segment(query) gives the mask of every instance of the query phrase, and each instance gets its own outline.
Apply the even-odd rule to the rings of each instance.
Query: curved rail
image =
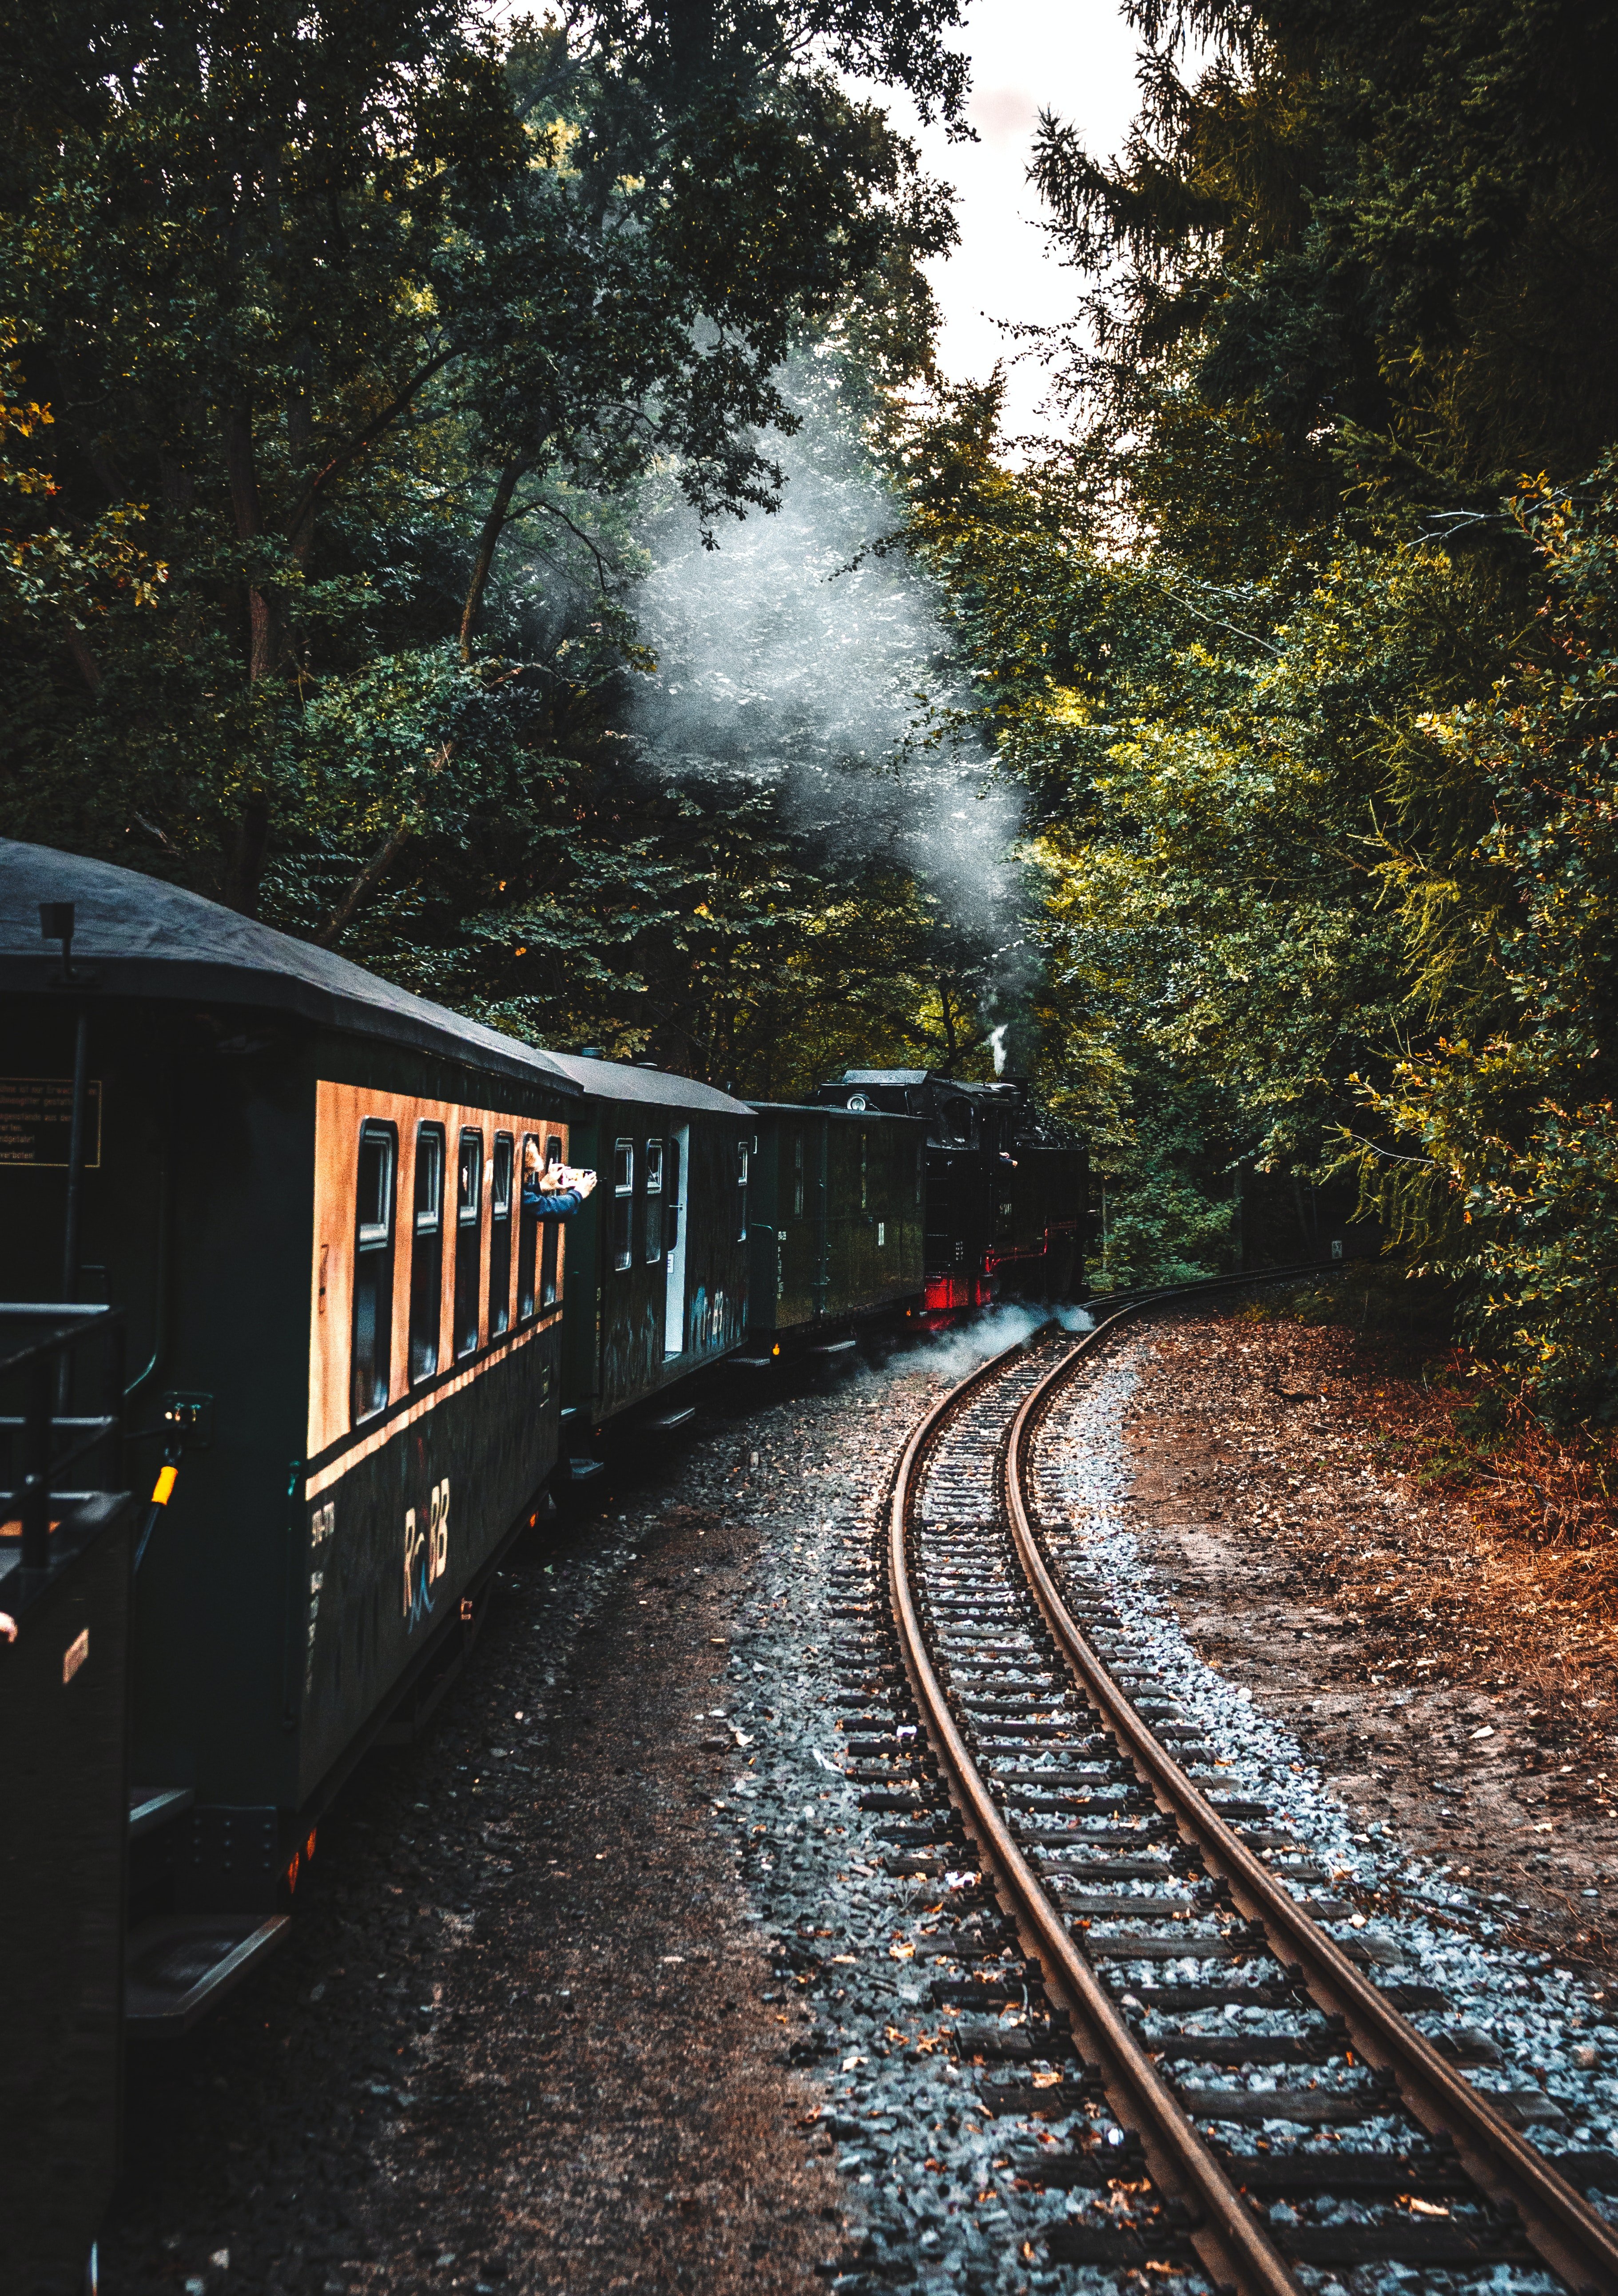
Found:
[[[1071,1939],[1061,1918],[1009,1830],[952,1717],[926,1649],[910,1583],[906,1542],[922,1464],[940,1431],[968,1399],[1026,1349],[1021,1342],[994,1357],[944,1397],[912,1433],[900,1461],[890,1503],[888,1546],[890,1585],[902,1648],[926,1727],[947,1769],[968,1821],[1014,1907],[1018,1925],[1054,1982],[1077,2031],[1083,2030],[1101,2059],[1109,2095],[1125,2125],[1136,2128],[1155,2183],[1166,2200],[1181,2204],[1194,2248],[1216,2288],[1246,2296],[1302,2296],[1297,2283]]]
[[[1173,1289],[1131,1301],[1083,1336],[1023,1398],[1008,1423],[1001,1456],[1001,1496],[1014,1549],[1038,1610],[1083,1693],[1158,1801],[1280,1962],[1296,1969],[1317,2007],[1344,2023],[1350,2043],[1367,2065],[1393,2079],[1404,2108],[1426,2132],[1452,2140],[1460,2163],[1483,2194],[1515,2210],[1528,2241],[1542,2260],[1581,2296],[1618,2288],[1618,2234],[1393,2007],[1239,1837],[1159,1741],[1072,1616],[1042,1551],[1026,1494],[1032,1438],[1061,1389],[1109,1332],[1146,1308],[1197,1294]],[[1034,1339],[992,1358],[944,1398],[913,1432],[899,1462],[890,1497],[887,1541],[890,1590],[902,1649],[925,1725],[961,1809],[1029,1946],[1099,2060],[1109,2103],[1138,2134],[1158,2192],[1180,2208],[1190,2240],[1215,2286],[1247,2296],[1299,2296],[1294,2272],[1070,1935],[1062,1915],[1011,1833],[952,1715],[927,1650],[911,1581],[910,1543],[926,1464],[944,1430],[968,1403],[1025,1354]]]

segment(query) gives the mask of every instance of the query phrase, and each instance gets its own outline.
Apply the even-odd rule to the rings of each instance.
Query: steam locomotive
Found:
[[[398,989],[347,961],[143,876],[36,847],[0,843],[0,1163],[7,1297],[111,1302],[130,1340],[125,1404],[143,1512],[130,1630],[128,2026],[149,2033],[182,2030],[275,1942],[328,1803],[369,1746],[419,1726],[471,1643],[492,1576],[511,1541],[551,1507],[549,1490],[596,1474],[603,1430],[689,1419],[692,1375],[724,1362],[755,1374],[802,1349],[846,1349],[867,1317],[942,1315],[1000,1296],[1071,1297],[1080,1280],[1084,1152],[1050,1135],[1017,1085],[963,1085],[919,1070],[851,1071],[803,1104],[758,1104],[655,1069],[538,1050]],[[520,1177],[531,1146],[538,1160],[593,1167],[597,1192],[568,1222],[535,1221],[522,1210]],[[16,1520],[0,1524],[0,1612],[20,1556]],[[0,1636],[0,1680],[17,1652]]]

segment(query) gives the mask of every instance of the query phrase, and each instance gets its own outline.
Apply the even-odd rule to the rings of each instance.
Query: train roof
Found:
[[[548,1056],[587,1094],[604,1100],[722,1114],[745,1119],[754,1112],[749,1105],[716,1088],[683,1076],[630,1063],[559,1053]]]
[[[923,1123],[925,1119],[912,1114],[872,1109],[856,1111],[834,1103],[820,1103],[757,1101],[749,1103],[755,1112],[760,1114],[795,1116],[812,1115],[855,1122],[891,1122],[914,1126]]]
[[[849,1086],[916,1088],[930,1084],[941,1092],[952,1092],[972,1095],[987,1095],[1002,1100],[1013,1100],[1023,1096],[1023,1087],[1017,1080],[967,1080],[924,1069],[846,1070],[833,1086],[821,1086],[821,1090]]]
[[[527,1078],[540,1078],[570,1097],[578,1083],[563,1060],[400,988],[346,958],[239,914],[200,896],[131,870],[32,844],[0,840],[0,973],[13,990],[45,989],[61,974],[61,950],[41,936],[38,906],[45,901],[71,901],[76,908],[71,961],[95,969],[94,994],[116,996],[212,1001],[290,1013],[325,1027],[410,1046]]]

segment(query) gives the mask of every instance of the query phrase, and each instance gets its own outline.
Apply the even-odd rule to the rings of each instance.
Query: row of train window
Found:
[[[513,1134],[497,1130],[486,1168],[485,1136],[476,1128],[460,1131],[453,1209],[445,1201],[447,1138],[442,1124],[423,1121],[416,1129],[409,1247],[408,1378],[413,1386],[432,1378],[439,1369],[446,1227],[451,1228],[452,1348],[455,1361],[473,1356],[478,1346],[486,1280],[491,1341],[512,1327],[512,1230],[522,1166]],[[358,1147],[350,1389],[351,1422],[356,1425],[383,1410],[389,1400],[399,1151],[397,1128],[389,1122],[366,1119],[361,1128]],[[519,1327],[558,1297],[558,1230],[555,1223],[517,1219],[515,1324]],[[544,1139],[544,1159],[552,1166],[561,1161],[560,1137]],[[523,1136],[522,1156],[541,1145],[535,1136]],[[485,1253],[483,1211],[486,1191],[490,1210]]]
[[[806,1190],[805,1144],[801,1134],[794,1138],[791,1216],[798,1220],[805,1217]],[[864,1214],[870,1208],[869,1138],[862,1133],[859,1140],[859,1210]],[[914,1204],[918,1211],[922,1206],[925,1164],[925,1146],[919,1143],[915,1149],[913,1183]],[[858,1103],[862,1108],[865,1104],[862,1097]]]
[[[641,1258],[646,1265],[654,1265],[677,1251],[682,1210],[680,1139],[649,1138],[643,1142],[644,1160],[637,1172],[636,1142],[631,1137],[618,1137],[613,1146],[612,1252],[615,1269],[625,1272],[635,1264],[634,1210],[638,1177],[643,1209],[641,1227]],[[747,1241],[747,1201],[751,1143],[744,1137],[736,1143],[735,1183],[737,1190],[735,1238],[740,1243]]]

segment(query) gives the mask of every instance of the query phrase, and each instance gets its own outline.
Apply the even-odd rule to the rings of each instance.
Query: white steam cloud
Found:
[[[789,818],[834,859],[889,859],[910,867],[940,901],[946,915],[992,947],[1017,940],[1020,870],[1009,856],[1021,825],[1019,794],[988,779],[986,759],[971,735],[965,750],[951,733],[929,742],[950,709],[970,707],[971,695],[949,660],[936,586],[896,541],[901,506],[824,392],[811,359],[794,371],[802,430],[769,445],[787,472],[780,511],[722,525],[706,549],[695,517],[676,504],[644,535],[654,562],[634,600],[642,636],[658,659],[657,676],[638,680],[630,726],[655,771],[674,779],[728,774],[783,788]],[[1006,980],[1020,969],[1008,951]]]
[[[977,1316],[919,1344],[919,1357],[928,1371],[952,1382],[964,1379],[981,1364],[1015,1344],[1026,1341],[1040,1326],[1054,1319],[1065,1332],[1076,1335],[1093,1328],[1093,1319],[1083,1308],[1068,1304],[1057,1307],[1009,1301]]]

